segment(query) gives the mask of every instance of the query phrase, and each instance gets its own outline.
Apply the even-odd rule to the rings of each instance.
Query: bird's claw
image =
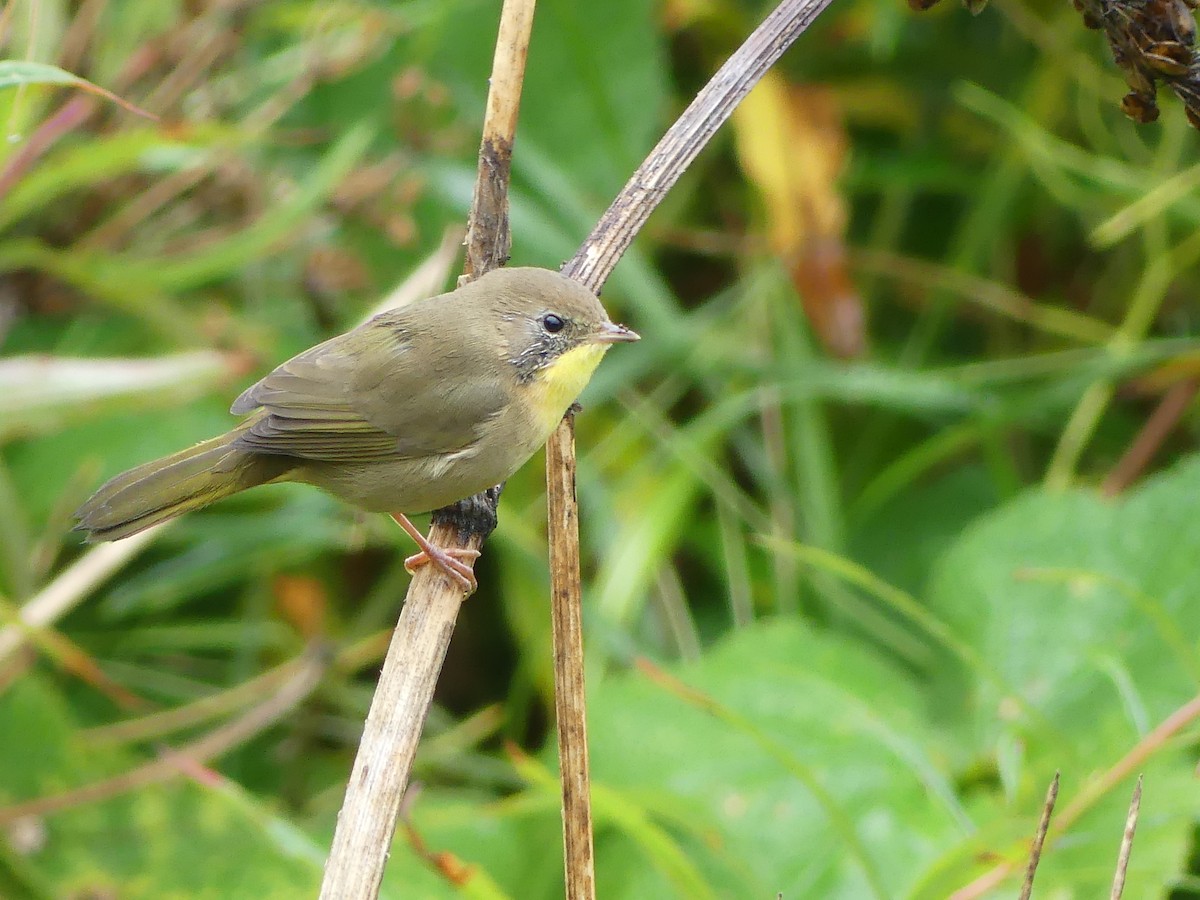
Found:
[[[433,564],[457,583],[470,595],[479,587],[473,571],[473,563],[481,555],[479,550],[454,548],[440,548],[431,546],[407,558],[404,563],[406,570],[411,574],[424,565]]]

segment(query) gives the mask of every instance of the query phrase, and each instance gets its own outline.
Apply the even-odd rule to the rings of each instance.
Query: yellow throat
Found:
[[[610,344],[589,342],[573,348],[538,372],[529,388],[536,418],[547,435],[556,427],[566,409],[579,395],[587,385]]]

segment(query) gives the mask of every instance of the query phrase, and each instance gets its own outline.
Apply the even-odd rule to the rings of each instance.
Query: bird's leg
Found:
[[[460,585],[469,594],[474,592],[478,586],[473,570],[473,562],[481,555],[478,550],[455,548],[443,548],[433,545],[411,522],[403,513],[395,513],[390,516],[418,545],[420,552],[407,558],[404,563],[406,570],[413,574],[421,566],[431,563],[435,565]]]

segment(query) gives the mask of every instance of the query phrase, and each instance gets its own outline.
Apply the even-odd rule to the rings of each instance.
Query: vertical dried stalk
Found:
[[[575,486],[574,423],[573,412],[569,412],[559,429],[564,439],[551,441],[547,448],[547,464],[549,553],[552,579],[552,607],[556,713],[563,808],[564,857],[567,900],[592,900],[595,896],[594,864],[587,739],[578,519]]]
[[[1031,848],[1029,861],[1019,900],[1030,900],[1034,879],[1048,831],[1050,821],[1057,798],[1060,782],[1060,773],[1056,772],[1047,793],[1039,823]]]
[[[434,566],[424,566],[414,576],[376,688],[334,836],[320,896],[326,900],[368,900],[377,896],[416,751],[464,594],[460,588]],[[479,172],[468,235],[468,275],[480,275],[504,261],[509,246],[507,200],[510,161],[533,12],[534,0],[506,0],[502,10],[481,147]],[[435,545],[478,550],[495,526],[498,487],[435,513],[430,539]]]
[[[646,220],[738,103],[831,0],[784,0],[719,70],[637,170],[563,271],[597,293]],[[567,900],[591,900],[595,893],[587,747],[577,509],[575,499],[575,469],[573,418],[569,413],[547,443],[547,465],[557,718],[563,803]]]
[[[510,177],[512,152],[535,4],[535,0],[505,0],[502,12],[484,122],[477,177],[469,219],[466,243],[465,279],[470,280],[504,264],[508,259],[511,242],[507,194]]]
[[[335,835],[321,896],[327,900],[376,896],[411,763],[462,597],[461,592],[433,567],[425,567],[414,577],[399,625],[382,672]],[[597,292],[652,211],[750,88],[831,1],[827,0],[784,0],[712,79],[640,167],[563,272]],[[499,41],[488,109],[500,121],[515,122],[517,73],[524,62],[533,0],[505,0],[500,31],[514,39]],[[441,545],[477,549],[495,524],[495,491],[436,513],[431,539]],[[491,231],[508,229],[502,202],[488,210],[473,210],[467,268],[469,275],[479,274],[506,258],[508,242]],[[512,140],[491,123],[485,126],[476,203],[493,202],[504,195],[494,185],[506,183]],[[564,488],[550,509],[553,524],[575,519],[573,506],[567,512],[562,499],[574,496],[573,446],[569,424],[564,424],[551,436],[547,458],[558,461],[552,477]],[[579,577],[577,543],[573,558],[559,558],[553,571],[555,596],[578,609]],[[582,675],[568,679],[576,696],[571,704],[582,703]],[[573,740],[584,735],[578,728],[560,726]],[[572,746],[565,761],[587,759]],[[563,660],[582,666],[578,651]],[[578,775],[565,775],[572,785],[578,784]],[[564,649],[574,645],[566,638],[559,643]]]
[[[1120,900],[1124,889],[1134,836],[1139,815],[1143,781],[1143,776],[1139,775],[1134,788],[1119,853],[1117,866],[1110,895],[1110,900]]]

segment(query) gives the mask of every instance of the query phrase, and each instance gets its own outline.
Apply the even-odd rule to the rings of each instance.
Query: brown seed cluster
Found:
[[[1196,26],[1193,11],[1200,4],[1200,0],[1073,0],[1087,27],[1104,31],[1115,61],[1122,71],[1130,91],[1122,100],[1121,107],[1127,116],[1140,123],[1154,122],[1159,115],[1156,99],[1158,82],[1166,84],[1183,102],[1189,123],[1200,129],[1200,59],[1195,52]]]
[[[1160,113],[1156,100],[1159,81],[1164,83],[1177,95],[1184,105],[1188,122],[1200,130],[1200,57],[1194,48],[1197,32],[1193,11],[1200,7],[1200,0],[1072,0],[1088,28],[1104,31],[1115,61],[1123,73],[1130,92],[1121,100],[1121,108],[1128,117],[1142,124],[1156,121]],[[908,0],[910,7],[919,12],[931,8],[939,0]],[[978,14],[986,5],[987,0],[961,0],[973,14]]]

